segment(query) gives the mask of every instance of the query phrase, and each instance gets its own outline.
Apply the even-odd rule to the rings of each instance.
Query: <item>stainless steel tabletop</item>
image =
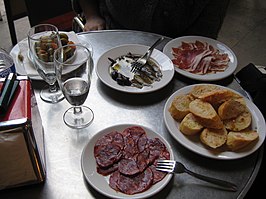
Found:
[[[169,142],[173,149],[175,158],[183,163],[193,171],[236,183],[239,188],[238,192],[231,192],[222,190],[202,181],[196,179],[186,174],[175,175],[170,182],[161,192],[154,196],[154,198],[211,198],[215,199],[236,198],[243,198],[253,182],[256,176],[261,163],[263,152],[262,146],[259,150],[247,157],[236,160],[216,160],[207,158],[196,154],[185,148],[172,138],[163,121],[163,110],[165,102],[172,93],[181,88],[189,84],[198,83],[197,81],[191,80],[176,74],[173,79],[167,86],[160,90],[152,93],[139,95],[129,94],[116,91],[104,85],[98,78],[94,70],[90,92],[85,103],[88,106],[94,111],[95,117],[93,123],[87,128],[80,130],[74,130],[66,126],[62,119],[63,113],[71,105],[65,100],[57,104],[49,104],[42,101],[39,96],[39,91],[43,84],[37,81],[32,82],[37,97],[37,101],[43,122],[45,140],[46,158],[46,167],[47,175],[45,183],[37,185],[21,187],[22,188],[0,191],[0,198],[46,198],[51,199],[66,198],[77,199],[92,198],[106,198],[96,191],[88,184],[83,176],[81,166],[81,157],[82,151],[88,141],[94,135],[99,131],[107,127],[117,124],[130,123],[143,125],[148,127],[159,133]],[[95,64],[102,53],[111,48],[123,44],[138,44],[151,45],[160,35],[136,31],[101,31],[99,32],[80,33],[78,37],[82,40],[91,42],[93,48],[93,56]],[[232,76],[223,80],[214,83],[229,87],[236,90],[244,95],[246,95],[237,82]],[[162,50],[163,46],[171,39],[167,37],[166,41],[160,44],[157,49]]]

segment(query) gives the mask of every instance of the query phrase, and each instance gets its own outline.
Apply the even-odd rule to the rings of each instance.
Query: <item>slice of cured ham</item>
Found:
[[[174,57],[174,59],[172,59],[173,64],[177,67],[181,69],[192,73],[199,74],[205,74],[219,72],[226,70],[230,61],[228,54],[224,53],[222,53],[217,49],[216,49],[211,45],[206,42],[194,41],[196,42],[182,42],[181,46],[172,48],[172,53]]]

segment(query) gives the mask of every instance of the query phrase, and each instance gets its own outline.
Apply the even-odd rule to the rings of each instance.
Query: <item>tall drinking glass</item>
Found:
[[[61,46],[60,36],[58,30],[54,25],[48,24],[41,24],[31,27],[28,33],[29,55],[31,60],[40,76],[44,80],[50,85],[45,87],[41,90],[40,95],[41,99],[47,102],[52,103],[56,103],[64,99],[64,96],[61,91],[56,84],[55,66],[53,60],[54,50]]]
[[[54,61],[56,69],[56,75],[58,83],[64,95],[67,100],[73,107],[69,108],[64,114],[63,119],[66,125],[72,128],[77,129],[83,128],[88,126],[92,121],[94,117],[93,111],[90,108],[83,105],[88,95],[91,83],[91,79],[93,67],[93,62],[92,58],[91,53],[88,48],[82,45],[74,44],[69,44],[61,47],[55,50],[54,57]]]

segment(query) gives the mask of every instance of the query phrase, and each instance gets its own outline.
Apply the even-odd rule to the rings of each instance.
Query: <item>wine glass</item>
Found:
[[[40,76],[50,86],[46,86],[40,91],[40,96],[43,101],[51,103],[56,103],[64,99],[62,92],[56,84],[55,66],[54,65],[53,58],[54,50],[61,46],[60,36],[58,30],[54,25],[48,24],[40,24],[30,28],[28,33],[29,57],[33,63],[36,69]]]
[[[94,117],[94,113],[90,108],[83,105],[86,99],[89,92],[91,82],[91,78],[93,67],[93,62],[90,50],[86,46],[77,44],[71,44],[60,47],[54,51],[54,60],[56,71],[56,75],[58,83],[64,95],[67,100],[73,107],[69,108],[64,114],[63,119],[66,125],[74,129],[78,129],[86,127],[91,124]]]

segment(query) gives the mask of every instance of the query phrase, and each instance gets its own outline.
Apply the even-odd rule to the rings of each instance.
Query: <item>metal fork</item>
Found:
[[[159,44],[164,40],[164,37],[162,37],[158,39],[147,51],[144,55],[137,60],[132,63],[131,65],[132,69],[131,67],[131,72],[135,72],[134,73],[140,70],[141,70],[142,67],[146,64],[152,53],[155,47]]]
[[[228,190],[233,191],[237,191],[237,186],[234,184],[230,182],[229,182],[214,178],[201,175],[193,172],[187,169],[182,163],[172,160],[158,160],[156,167],[156,170],[165,172],[170,173],[186,173],[188,174],[204,181],[206,181],[225,188]]]

